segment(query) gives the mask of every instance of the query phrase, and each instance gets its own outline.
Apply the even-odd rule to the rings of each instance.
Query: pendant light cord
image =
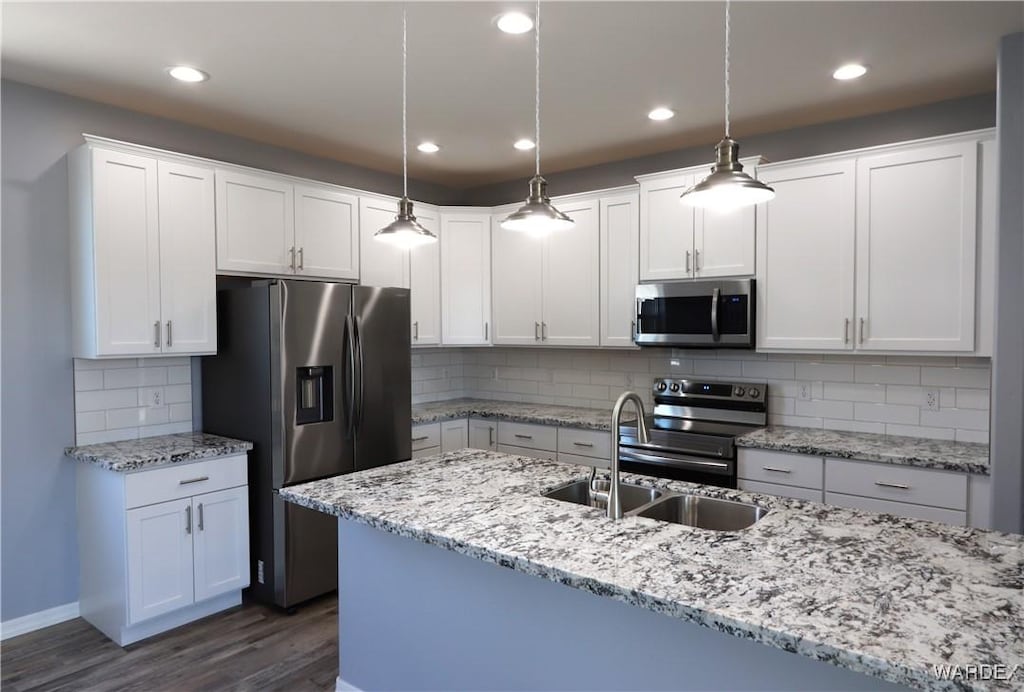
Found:
[[[407,171],[407,56],[407,27],[406,10],[403,6],[402,17],[402,132],[403,154],[403,197],[408,197]]]
[[[537,0],[536,4],[535,23],[535,175],[540,176],[540,32],[540,15],[541,5],[540,0]]]
[[[725,133],[727,138],[731,138],[730,131],[730,81],[729,77],[730,67],[730,0],[726,0],[725,7]]]

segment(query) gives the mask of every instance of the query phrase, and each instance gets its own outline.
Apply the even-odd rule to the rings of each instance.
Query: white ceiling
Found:
[[[400,3],[388,2],[70,2],[2,3],[2,73],[7,78],[382,170],[400,172]],[[1024,2],[734,2],[732,14],[732,79],[733,135],[742,136],[994,90],[998,37],[1024,29]],[[542,169],[554,171],[714,141],[722,134],[723,2],[547,2],[542,9]],[[533,135],[533,33],[515,36],[498,33],[491,20],[504,9],[532,10],[532,3],[508,2],[409,2],[410,176],[465,187],[528,174],[534,153],[513,150],[512,141]],[[176,62],[196,65],[213,75],[207,83],[188,85],[170,81],[163,70]],[[859,81],[841,83],[831,79],[831,70],[845,61],[864,61],[872,70]],[[656,124],[645,117],[648,109],[665,104],[678,111],[674,119]],[[441,144],[441,153],[425,156],[411,147],[424,138]]]

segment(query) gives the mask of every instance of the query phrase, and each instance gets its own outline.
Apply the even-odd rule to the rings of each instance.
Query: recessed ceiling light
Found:
[[[169,72],[170,76],[177,80],[192,83],[205,81],[209,79],[209,75],[201,70],[188,66],[180,65],[169,68]]]
[[[432,142],[422,142],[416,147],[420,152],[427,153],[435,153],[439,151],[440,147]]]
[[[674,111],[668,108],[662,107],[656,107],[648,113],[648,118],[652,120],[659,121],[670,119],[675,115]]]
[[[532,18],[528,15],[521,12],[508,12],[499,16],[496,21],[497,26],[501,31],[511,34],[521,34],[530,31],[534,25]]]
[[[867,68],[861,64],[851,63],[840,66],[833,73],[833,78],[837,80],[850,80],[858,78],[862,76],[867,72]]]
[[[535,144],[532,140],[524,138],[516,141],[513,145],[516,149],[525,151],[526,150],[530,150],[534,148]]]

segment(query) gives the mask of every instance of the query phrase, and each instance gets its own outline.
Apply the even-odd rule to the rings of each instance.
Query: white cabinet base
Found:
[[[241,588],[151,619],[146,620],[136,625],[122,627],[113,632],[96,627],[119,645],[123,647],[169,630],[241,604]],[[88,621],[86,614],[82,612],[82,617]]]

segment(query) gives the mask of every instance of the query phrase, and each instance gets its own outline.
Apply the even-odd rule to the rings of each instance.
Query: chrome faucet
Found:
[[[634,392],[628,391],[621,394],[614,405],[611,417],[612,449],[610,464],[611,476],[608,494],[608,519],[619,519],[623,516],[619,494],[620,471],[619,466],[619,431],[623,406],[631,400],[637,409],[638,423],[638,442],[646,445],[649,441],[649,434],[643,400]]]

